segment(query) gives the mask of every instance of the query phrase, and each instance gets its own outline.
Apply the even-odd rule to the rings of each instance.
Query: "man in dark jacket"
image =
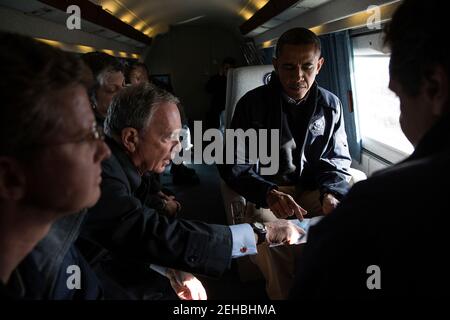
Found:
[[[111,263],[122,261],[128,263],[137,262],[145,270],[151,262],[164,266],[218,277],[230,264],[230,258],[256,253],[256,241],[295,243],[303,230],[288,221],[266,223],[267,231],[248,224],[230,226],[215,225],[163,216],[147,206],[145,199],[146,192],[142,190],[143,175],[148,172],[162,173],[179,150],[180,143],[178,134],[181,128],[180,114],[178,110],[179,100],[171,94],[150,84],[142,84],[125,88],[113,98],[105,123],[105,132],[108,136],[107,142],[112,151],[112,157],[102,163],[102,193],[99,201],[89,212],[81,235],[98,243],[111,254],[112,259]]]
[[[152,77],[148,68],[145,63],[139,62],[135,62],[129,66],[126,75],[127,82],[133,85],[144,83],[150,83],[173,94],[175,93],[170,82],[166,83],[157,79],[156,77]],[[200,182],[199,178],[194,169],[188,167],[183,163],[178,164],[172,163],[170,171],[172,175],[172,180],[175,185],[184,184],[197,184]],[[189,131],[188,120],[183,112],[182,117],[183,127]],[[155,181],[155,177],[159,182],[159,176],[155,174],[149,174],[150,182],[152,182],[158,186],[158,182]],[[169,205],[173,205],[174,201],[167,196],[165,200],[169,202]]]
[[[89,52],[82,55],[82,59],[92,72],[94,79],[94,83],[89,89],[89,97],[98,124],[103,127],[103,123],[112,99],[125,85],[125,78],[124,76],[125,68],[122,62],[117,58],[103,52],[99,52]]]
[[[425,1],[415,0],[406,0],[396,11],[387,29],[386,39],[391,49],[390,74],[390,89],[398,95],[401,109],[400,124],[405,135],[415,147],[413,154],[406,160],[373,176],[368,180],[357,184],[334,212],[323,219],[317,226],[312,228],[297,276],[291,298],[352,298],[371,299],[391,297],[422,296],[437,296],[447,294],[449,262],[444,252],[448,252],[448,225],[444,222],[448,215],[448,187],[442,186],[450,180],[450,114],[449,91],[450,76],[449,63],[450,54],[448,46],[437,31],[447,28],[447,11],[444,2],[436,0]]]
[[[110,155],[110,151],[100,137],[90,105],[86,89],[92,76],[80,59],[73,54],[65,52],[25,36],[0,32],[0,67],[5,76],[0,80],[2,107],[0,113],[0,202],[0,285],[10,298],[25,299],[96,299],[102,297],[102,289],[94,273],[73,245],[74,234],[69,233],[65,225],[59,222],[66,217],[70,225],[78,225],[80,217],[72,214],[95,204],[100,195],[100,180],[101,162]]]
[[[280,134],[279,167],[277,174],[270,176],[260,174],[255,164],[243,164],[225,165],[220,168],[222,176],[229,186],[259,208],[270,209],[254,209],[250,220],[270,221],[294,215],[301,219],[307,210],[309,216],[327,214],[333,210],[348,190],[350,177],[348,171],[351,161],[348,149],[341,103],[336,96],[316,84],[315,79],[324,61],[321,55],[320,39],[312,32],[303,28],[295,28],[286,32],[279,38],[273,63],[275,70],[268,85],[261,86],[249,92],[241,98],[237,105],[231,124],[232,129],[265,129],[278,130]],[[286,298],[291,284],[293,273],[292,253],[286,253],[284,249],[264,247],[256,258],[256,262],[268,281],[267,286],[269,297],[276,299]],[[286,248],[290,251],[294,248]]]

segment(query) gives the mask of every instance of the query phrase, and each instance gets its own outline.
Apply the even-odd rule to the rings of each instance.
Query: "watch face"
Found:
[[[253,222],[252,225],[254,231],[257,235],[258,236],[257,245],[258,245],[266,241],[266,235],[267,231],[264,224],[263,224],[259,222]]]
[[[263,231],[267,230],[265,228],[265,225],[262,223],[258,222],[254,222],[255,229],[256,228],[260,230]]]

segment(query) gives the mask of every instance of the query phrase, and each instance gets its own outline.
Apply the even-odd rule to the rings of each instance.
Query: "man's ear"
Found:
[[[432,109],[432,114],[438,117],[445,113],[449,111],[449,96],[448,92],[449,88],[449,77],[442,66],[439,65],[434,67],[432,71],[425,78],[424,85],[426,97]]]
[[[135,128],[127,127],[122,130],[121,135],[121,140],[122,144],[129,153],[134,153],[136,150],[139,143],[139,136],[138,132]]]
[[[276,57],[273,57],[272,60],[272,62],[275,72],[278,73],[278,61]]]
[[[320,57],[317,64],[317,68],[316,75],[319,74],[319,73],[324,62],[324,58],[322,57]]]
[[[26,189],[26,181],[25,174],[21,165],[13,158],[4,156],[0,156],[0,199],[12,201],[18,201],[25,196]]]

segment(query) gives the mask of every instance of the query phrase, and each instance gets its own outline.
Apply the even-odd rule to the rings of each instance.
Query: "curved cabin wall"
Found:
[[[401,0],[335,0],[312,9],[300,15],[261,34],[255,35],[254,40],[256,45],[263,48],[274,46],[278,37],[286,31],[294,27],[302,27],[309,28],[318,35],[356,28],[364,27],[369,18],[373,15],[373,11],[367,9],[372,6],[378,6],[380,10],[380,22],[384,22],[390,19],[392,14],[401,2]]]
[[[102,37],[86,32],[89,29],[88,24],[83,21],[81,23],[81,30],[68,30],[64,23],[58,23],[33,16],[27,15],[17,10],[12,9],[0,6],[0,30],[18,33],[36,38],[61,42],[61,48],[70,51],[84,52],[82,47],[92,47],[98,49],[108,49],[116,52],[137,53],[141,53],[142,49],[127,44]],[[67,48],[64,47],[64,44],[68,44]],[[78,51],[76,45],[80,46]]]
[[[155,37],[145,61],[152,74],[169,74],[175,94],[180,98],[189,120],[203,120],[209,107],[210,96],[205,92],[205,85],[209,77],[217,73],[224,57],[230,56],[234,57],[239,65],[243,65],[244,61],[241,50],[244,40],[238,33],[226,28],[205,24],[206,25],[183,26],[176,26],[171,28],[168,33]]]

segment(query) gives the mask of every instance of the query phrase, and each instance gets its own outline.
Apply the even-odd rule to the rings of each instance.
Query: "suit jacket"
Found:
[[[94,241],[114,255],[124,259],[147,263],[151,263],[202,274],[214,276],[219,276],[230,264],[232,246],[232,237],[229,227],[166,217],[145,205],[141,186],[141,177],[129,158],[123,150],[121,146],[111,139],[106,139],[113,155],[102,163],[101,198],[93,208],[89,209],[82,231],[82,236]]]
[[[448,196],[448,187],[444,187],[450,179],[450,116],[446,115],[425,136],[408,159],[375,175],[367,180],[356,184],[334,212],[327,216],[317,225],[311,228],[306,247],[298,262],[297,278],[291,294],[293,299],[310,298],[366,298],[371,299],[401,296],[433,296],[441,294],[448,288],[448,274],[449,266],[447,254],[448,250],[447,227],[443,220],[449,215]],[[379,284],[382,289],[376,289]]]

